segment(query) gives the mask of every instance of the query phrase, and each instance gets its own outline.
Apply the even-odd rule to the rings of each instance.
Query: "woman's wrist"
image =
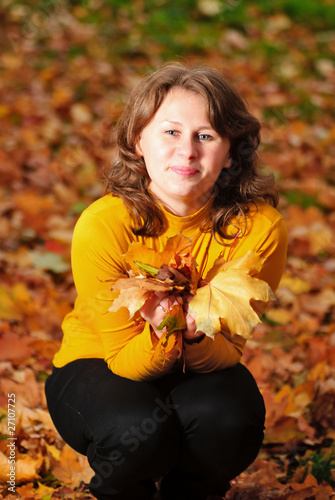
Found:
[[[185,343],[189,345],[198,344],[204,339],[206,335],[204,334],[201,335],[193,338],[185,338],[184,336],[183,340]]]

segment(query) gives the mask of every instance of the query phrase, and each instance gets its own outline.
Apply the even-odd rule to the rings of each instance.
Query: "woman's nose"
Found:
[[[189,158],[193,158],[197,156],[198,154],[197,145],[196,140],[192,137],[190,137],[185,135],[180,138],[179,147],[179,154],[182,156]]]

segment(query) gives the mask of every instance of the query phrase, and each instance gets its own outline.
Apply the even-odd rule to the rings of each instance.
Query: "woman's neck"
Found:
[[[205,194],[200,198],[194,198],[190,200],[184,200],[181,198],[170,200],[162,200],[156,197],[156,201],[163,206],[166,211],[176,216],[181,217],[186,217],[191,215],[199,211],[202,207],[206,205],[208,201],[212,196],[213,191]],[[153,196],[155,196],[153,192]]]

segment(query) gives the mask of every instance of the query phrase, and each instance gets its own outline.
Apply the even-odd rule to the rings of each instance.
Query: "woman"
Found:
[[[95,202],[82,213],[74,232],[72,255],[73,274],[78,295],[74,309],[63,321],[63,343],[54,360],[54,369],[46,384],[48,406],[55,425],[66,442],[79,452],[86,455],[95,474],[89,487],[98,500],[151,500],[154,496],[160,478],[160,497],[164,500],[204,500],[212,495],[223,496],[229,488],[229,481],[243,471],[256,457],[262,442],[265,412],[262,397],[251,374],[240,362],[245,340],[232,332],[220,332],[213,340],[195,329],[195,317],[185,312],[187,328],[171,335],[183,335],[184,372],[176,354],[165,359],[161,356],[152,358],[153,349],[163,333],[158,327],[172,302],[180,300],[178,296],[159,293],[149,298],[133,321],[129,321],[127,312],[106,313],[106,302],[100,299],[108,296],[109,280],[124,275],[126,268],[123,257],[132,242],[137,241],[159,252],[164,248],[167,238],[180,233],[192,239],[192,253],[198,264],[201,275],[205,276],[219,255],[231,259],[243,256],[252,248],[265,260],[257,278],[264,279],[275,291],[284,268],[286,256],[286,229],[282,218],[275,208],[277,201],[272,179],[259,174],[256,167],[260,125],[256,118],[249,113],[241,97],[217,71],[209,68],[189,68],[176,64],[165,66],[139,83],[130,96],[128,105],[119,121],[117,133],[117,157],[109,173],[108,194]]]

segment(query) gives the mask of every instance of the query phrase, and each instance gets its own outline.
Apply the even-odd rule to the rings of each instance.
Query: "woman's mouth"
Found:
[[[183,167],[173,166],[169,168],[171,170],[178,175],[185,177],[188,177],[193,176],[199,173],[199,170],[195,168],[191,167]]]

